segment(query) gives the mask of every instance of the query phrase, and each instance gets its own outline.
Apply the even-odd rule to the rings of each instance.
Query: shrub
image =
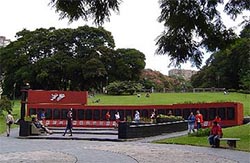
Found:
[[[127,116],[126,119],[127,122],[132,122],[132,117],[131,116]]]
[[[250,94],[250,91],[248,90],[239,90],[236,92],[246,94]]]
[[[235,89],[228,89],[228,92],[237,92],[237,90]]]
[[[121,81],[118,81],[110,83],[107,87],[108,94],[115,95],[128,94],[132,95],[136,92],[141,92],[142,89],[142,85],[140,83],[136,83],[132,81],[127,81],[119,82]]]
[[[159,114],[158,116],[157,114],[156,121],[158,123],[171,122],[180,121],[184,120],[183,117],[179,116],[172,116],[174,115],[168,116],[163,114]]]
[[[5,112],[9,111],[12,111],[12,105],[11,101],[6,97],[8,96],[2,96],[2,98],[0,100],[0,115],[3,115],[3,111],[7,111]]]
[[[150,123],[151,121],[151,119],[147,117],[141,117],[140,122],[145,123]]]
[[[26,121],[31,122],[33,118],[36,118],[38,116],[36,114],[29,116],[25,116],[24,119]]]
[[[189,134],[189,136],[193,136],[200,137],[209,136],[210,132],[210,129],[208,128],[204,128],[206,129],[200,129],[196,132]]]

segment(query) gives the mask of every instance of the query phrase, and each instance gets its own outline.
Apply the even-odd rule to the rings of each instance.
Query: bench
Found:
[[[240,138],[219,138],[220,141],[227,141],[228,146],[231,148],[236,148],[236,141],[240,141]]]

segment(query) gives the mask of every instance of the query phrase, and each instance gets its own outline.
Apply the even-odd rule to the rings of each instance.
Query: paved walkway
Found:
[[[134,163],[138,162],[143,163],[167,163],[165,162],[178,163],[195,163],[200,162],[213,163],[217,162],[233,163],[237,162],[244,163],[250,163],[250,153],[237,151],[228,149],[219,149],[200,147],[178,145],[164,144],[153,144],[148,142],[154,140],[186,134],[183,132],[164,135],[130,141],[91,141],[87,140],[87,133],[85,136],[85,140],[69,139],[68,141],[69,135],[62,139],[53,140],[43,139],[18,139],[18,129],[13,129],[10,137],[6,137],[5,135],[0,135],[0,163],[11,163],[15,162],[30,163],[46,162],[47,163],[98,163]],[[75,138],[83,136],[84,134],[80,134],[78,135],[74,134]],[[90,134],[89,136],[93,137],[99,134]],[[56,133],[53,137],[59,136]],[[105,135],[102,135],[105,140]],[[100,137],[99,140],[103,140]]]

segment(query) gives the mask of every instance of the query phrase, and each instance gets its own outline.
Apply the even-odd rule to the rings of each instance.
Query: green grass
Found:
[[[131,96],[127,95],[119,96],[97,95],[93,98],[88,98],[88,105],[96,105],[117,104],[115,105],[130,104],[136,105],[145,104],[166,104],[183,103],[187,103],[194,102],[192,103],[213,102],[239,102],[243,104],[244,108],[244,116],[250,116],[250,94],[230,93],[227,95],[225,95],[221,92],[217,93],[155,93],[151,94],[149,98],[145,98],[145,94],[141,94],[141,97],[139,98],[135,95]],[[242,138],[238,143],[237,141],[237,146],[236,150],[249,151],[250,153],[250,125],[244,125],[240,126],[223,129],[224,137],[233,137]],[[184,137],[179,137],[171,139],[167,139],[159,141],[159,143],[169,143],[200,146],[209,146],[207,139],[207,137],[200,137],[182,136]],[[226,142],[224,141],[220,143],[222,147],[228,148]],[[92,101],[100,98],[101,102],[97,104],[92,102]]]
[[[237,145],[236,150],[239,150],[246,151],[250,152],[250,124],[244,124],[246,125],[237,126],[223,129],[223,137],[238,138],[240,138],[240,141],[237,141]],[[210,146],[208,142],[207,137],[203,137],[187,136],[182,136],[180,137],[172,138],[156,141],[153,143],[168,144],[179,144],[186,145],[203,146],[208,147]],[[224,148],[228,148],[228,146],[226,143],[226,141],[221,141],[220,145]]]
[[[21,104],[20,106],[20,101],[16,100],[14,103],[13,108],[12,114],[13,114],[15,120],[19,118],[20,118],[20,108]],[[4,112],[4,116],[0,116],[0,134],[5,132],[6,130],[5,116],[7,115],[7,112]],[[12,124],[12,128],[16,127],[18,126],[14,124],[13,126]]]
[[[187,103],[194,102],[192,103],[207,102],[239,102],[243,103],[244,107],[244,115],[246,116],[250,116],[250,94],[230,93],[227,95],[225,95],[221,92],[217,93],[155,93],[151,94],[149,98],[145,98],[145,93],[141,94],[141,97],[139,98],[135,95],[131,96],[127,95],[116,96],[112,96],[108,95],[98,94],[93,98],[88,98],[88,104],[91,105],[105,105],[110,104],[114,105],[131,104],[135,105],[146,104],[166,104],[183,103]],[[100,103],[94,103],[91,101],[97,100],[95,99],[100,99]]]

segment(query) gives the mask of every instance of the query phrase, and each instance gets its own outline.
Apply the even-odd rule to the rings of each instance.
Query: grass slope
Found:
[[[239,102],[243,103],[244,107],[244,115],[246,116],[250,116],[250,94],[229,93],[228,95],[224,95],[222,92],[216,93],[209,93],[205,92],[207,93],[152,93],[149,98],[145,97],[145,93],[141,94],[141,97],[139,98],[135,95],[131,96],[127,95],[116,96],[112,96],[99,94],[94,97],[90,98],[88,98],[88,104],[91,105],[105,105],[109,104],[116,105],[122,105],[131,104],[135,105],[146,104],[164,104],[185,103],[189,103],[194,102],[192,103],[205,102]],[[96,99],[100,99],[100,103],[93,103]]]
[[[223,129],[223,137],[238,138],[240,138],[240,142],[239,140],[237,143],[236,151],[237,150],[247,151],[250,152],[250,124],[244,124],[246,125],[232,127]],[[185,145],[204,146],[209,147],[209,143],[208,142],[207,137],[202,137],[186,136],[182,136],[180,137],[172,138],[156,141],[153,143],[170,144],[180,144]],[[226,141],[222,141],[221,143],[221,147],[226,148],[228,148],[228,146],[226,143]]]

